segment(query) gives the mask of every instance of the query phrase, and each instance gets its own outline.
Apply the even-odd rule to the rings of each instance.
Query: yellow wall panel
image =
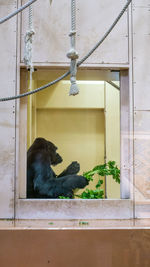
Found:
[[[33,95],[28,96],[27,107],[27,148],[29,148],[33,142],[36,137],[36,94],[31,94]],[[29,91],[34,89],[37,88],[37,83],[36,79],[31,80],[33,81],[28,81],[28,88],[30,87]]]
[[[57,174],[58,174],[64,169],[73,161],[77,160],[80,164],[81,169],[80,174],[91,169],[96,165],[103,164],[104,160],[104,114],[103,110],[89,109],[91,110],[83,109],[38,109],[37,114],[37,137],[43,137],[55,143],[58,148],[58,152],[62,155],[63,161],[61,164],[54,168]],[[94,186],[96,182],[91,184]]]
[[[70,85],[70,81],[66,81],[62,81],[54,85],[48,89],[37,94],[37,108],[104,108],[104,82],[100,81],[79,81],[77,82],[80,90],[80,93],[74,97],[73,96],[69,96]],[[38,84],[39,87],[46,83],[46,81],[39,81]]]

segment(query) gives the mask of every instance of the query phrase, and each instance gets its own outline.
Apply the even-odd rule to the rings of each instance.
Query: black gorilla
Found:
[[[57,176],[52,169],[51,166],[52,164],[54,166],[62,162],[61,156],[56,152],[57,148],[54,144],[48,141],[43,138],[36,138],[34,142],[29,149],[27,153],[27,198],[57,198],[60,196],[64,196],[72,198],[73,196],[73,189],[80,188],[84,188],[88,183],[85,177],[76,175],[80,169],[80,165],[76,161],[71,163],[61,174]]]

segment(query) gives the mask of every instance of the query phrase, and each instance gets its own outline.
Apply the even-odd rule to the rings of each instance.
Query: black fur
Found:
[[[79,163],[75,161],[70,164],[60,175],[56,175],[51,167],[52,164],[54,166],[62,162],[61,156],[56,152],[57,148],[54,144],[47,140],[43,138],[36,138],[34,142],[29,149],[27,153],[27,198],[58,198],[60,195],[72,198],[73,196],[73,189],[80,188],[84,188],[88,183],[85,177],[76,175],[80,171],[80,167]]]

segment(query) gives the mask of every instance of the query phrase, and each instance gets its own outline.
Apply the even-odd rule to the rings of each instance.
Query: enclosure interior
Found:
[[[58,151],[63,159],[62,163],[53,168],[57,175],[62,171],[73,161],[78,161],[80,164],[80,174],[90,170],[97,165],[102,164],[111,160],[116,162],[120,168],[120,91],[107,82],[112,81],[119,86],[119,72],[107,70],[79,70],[77,76],[77,82],[80,92],[77,96],[69,96],[70,85],[69,76],[47,89],[28,97],[27,101],[22,103],[23,108],[27,113],[27,147],[28,149],[36,137],[43,137],[52,142],[58,147]],[[33,73],[33,80],[29,82],[29,73],[25,75],[22,82],[23,86],[27,85],[32,90],[45,84],[63,74],[65,70],[43,69],[39,69]],[[104,190],[106,198],[120,198],[120,185],[113,181],[112,177],[108,176],[103,178],[104,182],[102,186]],[[26,183],[25,178],[20,180],[20,197],[23,198],[26,196]],[[98,176],[95,176],[94,181],[89,183],[88,189],[94,189],[98,181]],[[78,195],[86,188],[78,190]]]

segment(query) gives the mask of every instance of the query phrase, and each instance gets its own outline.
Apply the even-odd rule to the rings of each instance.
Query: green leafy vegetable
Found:
[[[104,164],[95,166],[93,169],[87,172],[84,172],[83,175],[88,181],[93,181],[94,179],[94,175],[96,174],[102,177],[108,176],[112,176],[113,179],[118,183],[120,183],[120,171],[117,166],[115,161],[109,161],[109,162]],[[100,188],[103,183],[103,180],[99,179],[97,184],[95,190],[92,190],[88,189],[88,188],[79,195],[73,195],[75,196],[82,199],[103,199],[104,197],[104,190]],[[59,199],[70,199],[69,197],[59,196]]]
[[[109,161],[109,162],[102,165],[99,165],[95,167],[90,171],[86,172],[83,173],[83,176],[89,181],[93,181],[93,177],[95,174],[99,174],[98,175],[103,177],[106,176],[112,176],[113,179],[118,183],[120,183],[120,171],[116,165],[116,162],[114,161]]]
[[[102,187],[100,186],[103,184],[103,180],[99,180],[96,186],[96,188]]]
[[[69,197],[61,196],[59,196],[59,199],[71,199]]]
[[[87,189],[80,194],[82,195],[75,195],[78,197],[84,199],[102,199],[104,195],[104,191],[103,189],[99,189],[93,190]]]
[[[79,225],[87,225],[90,224],[86,221],[81,221],[80,220]]]
[[[84,172],[83,175],[88,181],[93,181],[95,173],[102,177],[108,176],[112,176],[113,179],[118,183],[120,183],[120,171],[116,165],[116,162],[114,161],[108,161],[110,162],[100,165],[99,165],[95,167],[91,170],[87,172]],[[104,190],[100,188],[103,183],[103,180],[99,179],[97,184],[96,185],[96,190],[93,190],[87,189],[84,191],[83,191],[81,195],[75,195],[83,199],[100,199],[104,198]]]

